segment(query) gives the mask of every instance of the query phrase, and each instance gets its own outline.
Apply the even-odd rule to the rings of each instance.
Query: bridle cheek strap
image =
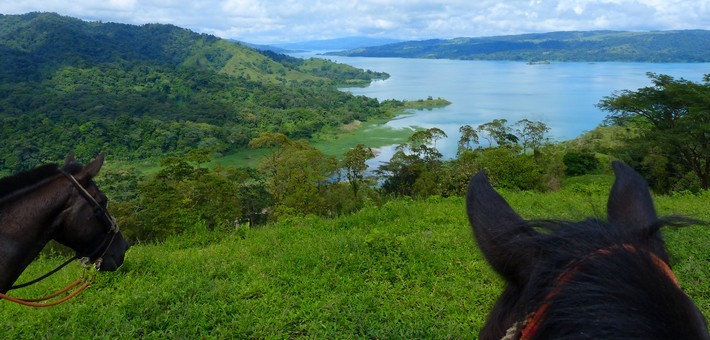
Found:
[[[100,267],[103,257],[110,247],[119,231],[120,231],[118,225],[115,220],[104,207],[100,205],[88,191],[81,184],[73,175],[61,169],[60,171],[78,191],[81,195],[93,208],[96,216],[100,214],[109,228],[107,235],[97,248],[87,256],[83,256],[77,253],[76,257],[81,258],[83,263],[88,263],[100,252],[102,253],[94,260],[97,269]]]
[[[554,288],[546,295],[544,301],[537,310],[529,315],[526,319],[520,331],[520,340],[529,340],[533,338],[544,321],[552,299],[560,292],[564,285],[572,279],[581,269],[582,264],[584,260],[568,270],[561,274],[555,282]],[[672,271],[666,262],[653,253],[646,252],[654,263],[675,285],[679,287],[679,283],[677,278]],[[586,259],[595,258],[601,255],[608,255],[620,247],[612,247],[612,248],[598,250],[584,258]],[[632,244],[625,244],[621,246],[624,250],[634,253],[639,252]],[[508,331],[506,338],[521,326],[520,322],[516,322]]]

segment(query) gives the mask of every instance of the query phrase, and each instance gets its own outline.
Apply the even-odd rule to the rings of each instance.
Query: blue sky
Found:
[[[33,11],[54,12],[86,20],[134,24],[157,23],[169,23],[195,31],[255,43],[277,43],[327,39],[351,36],[365,36],[414,40],[437,38],[469,37],[574,30],[598,30],[602,29],[639,31],[681,29],[710,29],[710,0],[463,0],[441,1],[396,0],[181,0],[0,0],[0,14],[19,14]]]

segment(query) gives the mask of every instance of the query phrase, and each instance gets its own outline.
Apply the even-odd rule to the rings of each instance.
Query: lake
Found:
[[[374,82],[367,88],[347,88],[342,90],[379,99],[418,100],[429,96],[445,98],[453,103],[448,107],[429,110],[411,111],[388,122],[384,127],[400,129],[438,127],[450,137],[437,143],[437,147],[447,158],[455,155],[460,126],[469,125],[475,128],[480,124],[504,117],[511,125],[521,119],[545,122],[550,128],[549,136],[554,140],[572,139],[602,123],[607,113],[600,110],[595,106],[604,97],[625,89],[633,90],[651,85],[647,72],[660,73],[697,82],[702,81],[703,75],[710,73],[710,63],[624,63],[618,62],[590,63],[557,62],[531,65],[524,62],[502,61],[469,61],[434,59],[372,58],[357,57],[317,56],[364,69],[389,73],[391,77],[387,80]],[[378,148],[381,153],[372,165],[389,160],[394,150],[394,146]],[[383,134],[392,130],[383,128]],[[316,55],[296,55],[305,57]]]

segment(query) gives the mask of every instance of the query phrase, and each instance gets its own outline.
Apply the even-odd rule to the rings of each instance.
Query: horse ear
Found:
[[[616,177],[615,182],[612,187],[607,206],[608,221],[616,225],[637,229],[648,228],[658,221],[656,213],[647,183],[637,172],[630,167],[618,161],[614,161],[612,164]]]
[[[83,168],[77,176],[76,175],[77,179],[84,180],[93,178],[97,175],[103,164],[105,159],[103,154],[100,154],[97,158],[85,166]]]
[[[482,170],[470,180],[466,199],[468,217],[478,244],[487,260],[497,272],[509,281],[521,284],[526,281],[529,270],[532,266],[534,257],[537,252],[533,238],[536,233],[509,205],[492,187],[486,174]]]
[[[65,159],[65,162],[64,167],[66,167],[71,164],[76,162],[73,154],[72,153],[68,153]]]

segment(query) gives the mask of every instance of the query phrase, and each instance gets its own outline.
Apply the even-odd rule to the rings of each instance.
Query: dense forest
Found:
[[[322,129],[388,115],[401,101],[382,105],[375,99],[354,96],[337,90],[336,85],[358,86],[388,75],[318,59],[305,60],[267,52],[259,52],[235,43],[169,25],[150,24],[141,26],[83,21],[50,13],[31,13],[24,15],[1,15],[0,23],[0,173],[15,172],[35,166],[48,160],[55,160],[72,151],[81,157],[91,157],[102,151],[115,159],[134,159],[170,155],[181,155],[191,148],[204,148],[220,153],[246,147],[250,139],[265,131],[282,133],[292,138],[308,138]]]
[[[679,31],[635,32],[605,31],[559,32],[474,38],[458,38],[446,40],[437,39],[431,40],[402,42],[379,46],[368,47],[331,53],[335,55],[377,57],[430,58],[460,59],[469,60],[509,60],[537,62],[542,61],[568,61],[591,62],[617,61],[630,62],[710,62],[710,56],[710,31],[699,30]]]

